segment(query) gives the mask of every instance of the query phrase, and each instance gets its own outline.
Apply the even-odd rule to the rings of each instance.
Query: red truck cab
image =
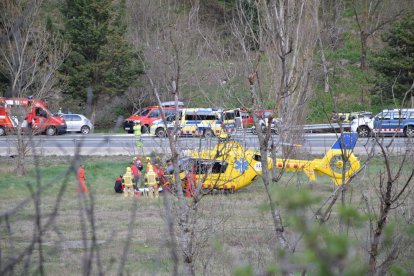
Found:
[[[149,133],[150,127],[152,126],[153,122],[162,118],[160,110],[158,106],[151,106],[143,109],[135,113],[124,121],[123,127],[125,131],[129,133],[133,133],[133,128],[135,121],[139,121],[141,125],[141,133]],[[172,114],[175,114],[175,107],[168,105],[167,106],[165,102],[162,107],[166,117]],[[183,106],[179,101],[179,109]],[[173,102],[166,102],[171,104],[175,102]]]
[[[59,116],[53,116],[51,112],[47,108],[45,103],[41,100],[29,98],[6,98],[0,97],[0,136],[5,135],[8,133],[14,133],[17,131],[17,127],[20,125],[23,131],[27,133],[29,131],[40,134],[44,133],[50,136],[53,135],[66,133],[67,126],[63,118]]]

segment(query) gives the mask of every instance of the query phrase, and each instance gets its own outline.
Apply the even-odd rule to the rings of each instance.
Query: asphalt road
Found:
[[[75,134],[68,134],[59,136],[35,136],[30,140],[26,137],[30,150],[42,155],[73,155],[78,152],[83,155],[132,155],[140,152],[146,154],[152,152],[169,152],[169,144],[167,138],[160,138],[153,136],[143,135],[142,140],[144,147],[140,149],[135,148],[135,137],[131,134],[91,134],[87,135]],[[327,133],[325,134],[305,134],[298,140],[294,146],[308,153],[322,153],[329,149],[337,139],[337,134]],[[179,137],[178,146],[180,151],[189,149],[208,148],[212,147],[217,143],[217,139],[193,138]],[[385,146],[392,141],[392,148],[397,154],[413,148],[413,139],[402,137],[393,138],[387,137],[382,139]],[[16,144],[16,136],[2,136],[0,139],[0,156],[7,156],[15,154]],[[237,133],[232,139],[238,141],[248,148],[257,149],[259,145],[257,136],[247,133]],[[365,154],[371,149],[375,142],[372,138],[359,138],[355,150],[356,154]],[[277,135],[272,136],[273,142],[277,145],[292,146],[289,144],[283,143],[282,139]]]

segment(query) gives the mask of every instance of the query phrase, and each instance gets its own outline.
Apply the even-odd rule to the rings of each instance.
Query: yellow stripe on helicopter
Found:
[[[255,151],[243,148],[240,143],[232,141],[217,144],[213,149],[199,152],[195,151],[191,151],[190,156],[180,160],[180,167],[181,169],[180,176],[182,180],[189,173],[195,174],[197,181],[196,183],[201,183],[203,189],[219,189],[235,191],[250,185],[256,177],[262,173],[262,166],[260,153]],[[316,174],[328,175],[336,185],[341,185],[343,181],[347,182],[361,167],[359,160],[353,153],[358,135],[354,133],[348,133],[342,135],[329,150],[323,158],[310,160],[284,159],[279,158],[275,160],[275,164],[278,169],[284,169],[287,171],[303,171],[308,177],[312,181],[316,180]],[[268,158],[269,170],[273,165],[271,158]]]

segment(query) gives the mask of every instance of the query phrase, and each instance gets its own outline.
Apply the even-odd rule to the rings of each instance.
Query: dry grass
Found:
[[[128,225],[134,200],[113,192],[113,180],[128,163],[128,158],[118,157],[107,159],[85,159],[86,172],[95,202],[96,232],[101,260],[106,273],[111,275],[117,273],[125,243],[130,242],[130,248],[124,272],[137,275],[170,275],[172,266],[169,250],[170,243],[164,220],[164,209],[161,197],[158,201],[145,198],[137,199],[138,209],[136,222],[133,226],[132,241],[127,241]],[[237,268],[251,265],[255,274],[263,274],[274,264],[277,253],[274,230],[263,185],[259,179],[249,187],[232,195],[217,195],[205,197],[198,206],[199,211],[197,216],[195,254],[197,274],[216,275],[229,275]],[[65,185],[62,176],[70,160],[63,158],[50,159],[41,161],[42,183],[50,186],[41,196],[41,210],[44,224],[54,207],[59,187],[66,185],[65,193],[60,202],[60,209],[54,226],[46,232],[43,238],[44,246],[45,267],[48,274],[81,275],[82,261],[85,252],[82,241],[79,206],[73,173]],[[0,247],[3,257],[21,251],[28,246],[33,234],[34,224],[34,204],[31,202],[11,217],[11,230],[13,234],[13,250],[3,220],[0,226]],[[27,178],[15,179],[8,173],[0,181],[0,206],[2,213],[11,209],[26,198],[29,194],[26,184],[35,185],[32,171]],[[295,174],[286,174],[279,186],[293,186],[297,191],[306,190],[321,198],[327,198],[334,189],[327,178],[320,178],[319,182],[309,185],[303,175]],[[368,191],[375,197],[375,190],[368,186],[373,178],[368,169],[352,185],[349,193],[354,207],[361,207],[361,192]],[[362,247],[367,241],[362,233],[350,233],[358,255],[363,252]],[[312,214],[318,205],[315,205],[301,213],[314,222]],[[289,218],[286,218],[287,228],[291,238],[301,237],[289,226]],[[337,231],[337,219],[334,212],[330,223],[333,231]],[[13,163],[8,161],[3,163],[3,167],[10,167]],[[38,257],[35,252],[31,259],[34,263]],[[373,168],[374,175],[378,173],[378,168]],[[299,245],[298,250],[299,256],[303,249]],[[90,245],[90,235],[88,235],[88,245]],[[357,231],[366,229],[366,225]],[[89,226],[86,232],[92,232]],[[16,272],[22,269],[21,265]]]

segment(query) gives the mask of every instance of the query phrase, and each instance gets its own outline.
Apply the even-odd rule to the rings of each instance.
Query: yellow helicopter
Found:
[[[201,189],[212,189],[228,191],[232,192],[241,189],[250,185],[256,177],[262,173],[261,153],[252,150],[246,149],[238,142],[231,141],[218,143],[212,150],[204,150],[200,152],[195,151],[191,151],[188,156],[179,160],[180,174],[180,178],[183,180],[191,174],[193,176],[195,185],[202,183]],[[323,158],[310,160],[276,159],[275,164],[278,169],[284,169],[287,171],[303,171],[308,177],[312,181],[316,180],[316,174],[326,175],[331,178],[336,185],[340,185],[344,179],[346,184],[352,175],[356,173],[361,167],[359,160],[353,153],[354,148],[358,137],[357,133],[346,133],[341,136],[328,151]],[[268,157],[268,164],[270,170],[273,165],[273,161]],[[343,177],[342,172],[346,163],[346,170]],[[182,185],[186,185],[185,180]]]

